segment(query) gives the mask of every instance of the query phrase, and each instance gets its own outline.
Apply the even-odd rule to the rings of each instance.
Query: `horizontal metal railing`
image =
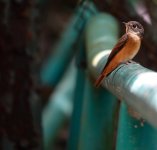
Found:
[[[107,78],[103,80],[102,85],[104,87],[110,91],[116,96],[120,99],[124,101],[135,110],[140,113],[140,115],[155,127],[157,127],[157,73],[148,69],[144,67],[139,64],[128,64],[130,65],[123,64],[113,71]],[[117,23],[113,17],[109,15],[105,14],[99,14],[90,20],[86,29],[86,45],[87,49],[88,67],[92,75],[97,78],[105,64],[110,51],[114,45],[117,41],[117,37],[118,33],[117,28]]]

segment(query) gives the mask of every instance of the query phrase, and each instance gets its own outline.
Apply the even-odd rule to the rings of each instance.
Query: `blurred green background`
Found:
[[[123,23],[132,20],[138,21],[144,26],[145,34],[142,43],[141,50],[135,58],[135,61],[146,67],[155,71],[157,70],[157,49],[157,0],[73,0],[0,0],[0,150],[38,150],[42,149],[51,150],[63,150],[67,149],[72,150],[104,150],[102,149],[111,150],[115,149],[122,150],[149,150],[147,149],[156,150],[157,146],[154,141],[156,140],[156,130],[148,125],[143,129],[140,128],[136,133],[136,128],[129,127],[123,118],[132,123],[139,124],[129,116],[124,105],[120,106],[120,102],[112,95],[103,89],[95,89],[93,86],[93,79],[87,69],[85,39],[85,35],[86,25],[92,17],[102,12],[109,15],[104,22],[113,24],[113,34],[115,34],[111,48],[116,41],[125,31]],[[147,136],[152,141],[145,145]],[[146,138],[141,141],[140,133]],[[121,140],[125,137],[127,142]],[[132,140],[130,137],[136,137]],[[119,118],[119,113],[122,117]]]

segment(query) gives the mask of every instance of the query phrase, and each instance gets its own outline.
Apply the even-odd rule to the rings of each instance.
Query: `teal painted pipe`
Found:
[[[89,78],[87,78],[85,84],[85,93],[83,99],[82,113],[81,118],[79,142],[77,150],[111,150],[115,148],[115,141],[116,137],[115,137],[117,122],[117,116],[119,108],[118,102],[115,97],[108,92],[103,89],[99,89],[94,88],[92,83],[90,82]],[[87,73],[86,76],[88,76]]]
[[[120,109],[119,125],[118,130],[117,143],[116,150],[157,150],[157,130],[155,129],[147,123],[141,124],[141,122],[131,117],[128,113],[127,107],[125,103],[122,103],[121,110]]]
[[[85,55],[85,51],[83,42],[83,38],[81,38],[78,43],[78,50],[77,48],[78,53],[76,57],[76,63],[78,68],[77,69],[77,73],[76,84],[74,96],[74,102],[72,116],[71,120],[70,131],[68,143],[68,150],[78,150],[79,140],[80,134],[81,122],[82,112],[82,108],[83,102],[84,92],[86,77],[85,70],[84,66],[81,66],[82,62],[84,62],[86,60]]]
[[[70,129],[70,133],[68,141],[68,150],[78,150],[79,139],[80,135],[81,122],[82,110],[83,98],[84,92],[85,72],[81,69],[79,69],[77,73],[77,77],[76,84],[74,100],[73,111],[71,121]]]
[[[41,83],[44,84],[49,85],[53,87],[58,83],[61,78],[71,59],[75,51],[75,47],[74,46],[76,43],[84,28],[87,21],[91,16],[97,12],[97,11],[93,3],[89,2],[84,2],[76,11],[68,26],[66,30],[63,34],[61,39],[52,56],[50,56],[46,62],[44,64],[41,70]]]
[[[156,92],[157,86],[157,73],[154,72],[146,68],[145,68],[138,64],[130,64],[128,65],[125,64],[121,65],[110,74],[107,78],[103,80],[102,85],[110,91],[120,99],[124,100],[124,101],[134,109],[141,114],[141,116],[145,119],[155,127],[157,127],[157,90]],[[117,31],[113,27],[117,25],[116,21],[111,17],[103,14],[96,17],[89,21],[87,28],[86,37],[86,43],[87,49],[88,63],[89,69],[94,77],[97,77],[100,73],[104,66],[106,62],[109,53],[113,46],[115,41],[115,37],[117,37],[117,34],[113,34]],[[106,21],[110,18],[112,19],[110,20],[114,20],[112,24]],[[110,42],[107,41],[110,39]]]
[[[46,106],[44,108],[42,117],[43,127],[44,150],[49,150],[54,149],[54,146],[55,140],[59,132],[65,121],[66,121],[71,117],[73,105],[73,101],[74,91],[76,76],[76,69],[73,61],[70,66],[67,70],[64,76],[64,77],[58,85],[53,94],[52,96],[51,94],[50,100]]]
[[[86,41],[87,55],[88,67],[94,77],[98,75],[100,73],[103,66],[101,66],[98,64],[101,59],[107,54],[109,54],[111,49],[116,43],[118,39],[118,25],[115,19],[111,16],[107,14],[98,14],[98,15],[89,20],[89,21],[86,28]],[[100,65],[104,65],[106,63],[104,63]],[[98,57],[95,57],[96,56]]]
[[[108,149],[112,149],[114,147],[115,141],[115,135],[114,135],[116,127],[116,116],[118,109],[117,101],[115,99],[112,95],[103,89],[100,91],[95,89],[91,84],[88,78],[88,76],[84,69],[80,68],[78,68],[77,80],[76,85],[74,101],[74,103],[72,119],[70,131],[70,135],[69,139],[68,150],[88,150],[86,149],[94,150],[98,149],[99,150],[103,150],[104,148]]]
[[[102,90],[100,91],[95,89],[91,84],[89,80],[88,74],[85,69],[85,65],[81,66],[82,62],[85,62],[86,57],[85,52],[84,43],[82,40],[82,44],[80,41],[80,45],[78,50],[79,52],[77,56],[77,63],[79,67],[78,68],[77,80],[74,99],[74,105],[71,126],[70,130],[70,134],[68,146],[68,150],[88,150],[86,149],[95,150],[112,149],[115,145],[115,135],[114,135],[116,128],[116,119],[117,121],[116,116],[118,109],[117,101],[115,99],[111,94],[106,91]]]

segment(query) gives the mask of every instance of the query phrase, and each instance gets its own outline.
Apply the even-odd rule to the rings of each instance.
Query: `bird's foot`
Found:
[[[136,62],[132,60],[128,60],[128,63],[136,64]]]
[[[127,65],[130,63],[127,61],[122,61],[124,62],[120,62],[120,65],[124,64]]]
[[[120,64],[124,64],[129,65],[130,63],[135,64],[136,64],[136,62],[132,60],[128,60],[128,61],[121,62]]]

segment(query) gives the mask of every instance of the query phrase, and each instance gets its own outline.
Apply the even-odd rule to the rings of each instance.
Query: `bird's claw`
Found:
[[[128,61],[121,62],[120,64],[124,64],[129,65],[130,63],[135,64],[136,64],[136,62],[132,60],[128,60]]]

